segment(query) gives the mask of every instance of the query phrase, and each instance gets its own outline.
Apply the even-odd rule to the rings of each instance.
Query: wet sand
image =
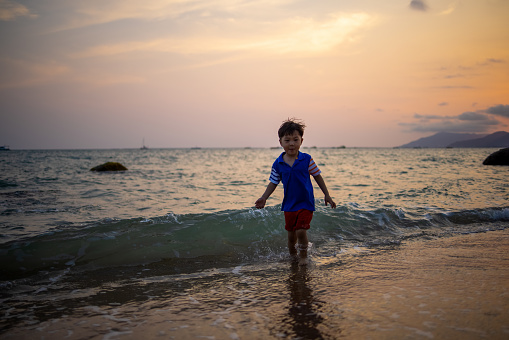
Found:
[[[409,242],[394,250],[383,252],[378,255],[358,258],[346,272],[337,272],[345,286],[351,283],[343,292],[338,292],[334,300],[345,319],[340,323],[341,335],[349,339],[484,339],[509,339],[509,230],[476,234],[464,235],[426,241]]]
[[[82,297],[70,298],[69,307],[44,321],[37,321],[18,326],[1,335],[1,339],[157,339],[448,339],[509,339],[509,230],[489,232],[406,242],[391,249],[351,249],[334,258],[314,259],[312,264],[303,268],[285,261],[272,265],[236,268],[199,279],[177,280],[169,276],[152,277],[127,285],[110,285],[105,293],[84,302]]]

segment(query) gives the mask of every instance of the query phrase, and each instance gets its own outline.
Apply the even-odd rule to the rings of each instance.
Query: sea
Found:
[[[194,148],[190,149],[40,150],[13,150],[0,152],[0,339],[108,339],[139,338],[141,330],[146,338],[191,339],[328,339],[340,337],[336,326],[348,311],[336,307],[341,303],[328,298],[334,279],[322,287],[329,272],[339,274],[360,256],[368,257],[406,242],[477,234],[509,228],[509,166],[483,166],[483,160],[498,149],[303,148],[317,163],[337,208],[325,207],[322,193],[314,181],[316,210],[308,235],[311,244],[309,263],[304,269],[295,264],[288,254],[287,239],[281,205],[283,190],[278,187],[263,210],[253,206],[267,186],[272,163],[283,150],[275,148],[241,148],[223,149]],[[93,172],[91,168],[109,161],[122,163],[129,170],[117,172]],[[377,267],[363,279],[366,285],[377,276]]]

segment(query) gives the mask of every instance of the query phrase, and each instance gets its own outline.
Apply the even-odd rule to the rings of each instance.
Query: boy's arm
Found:
[[[277,185],[271,182],[270,181],[264,193],[263,194],[255,203],[256,208],[260,209],[265,207],[266,201],[274,191],[276,189]]]
[[[336,204],[332,199],[329,193],[323,177],[319,174],[320,175],[314,176],[314,178],[315,180],[325,196],[324,201],[325,199],[325,205],[330,204],[332,208],[336,208]]]

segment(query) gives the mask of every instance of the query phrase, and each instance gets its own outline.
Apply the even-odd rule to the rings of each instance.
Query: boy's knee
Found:
[[[308,242],[307,237],[307,230],[305,229],[298,229],[296,232],[296,236],[299,241],[299,243],[306,243]]]

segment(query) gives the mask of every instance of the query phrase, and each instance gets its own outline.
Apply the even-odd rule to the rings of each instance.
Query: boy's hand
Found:
[[[329,203],[331,206],[331,208],[336,208],[336,204],[332,199],[330,196],[325,196],[324,201],[325,199],[325,205],[326,207]]]
[[[265,208],[264,207],[266,203],[266,199],[265,199],[262,197],[258,199],[255,203],[255,207],[259,209]]]

